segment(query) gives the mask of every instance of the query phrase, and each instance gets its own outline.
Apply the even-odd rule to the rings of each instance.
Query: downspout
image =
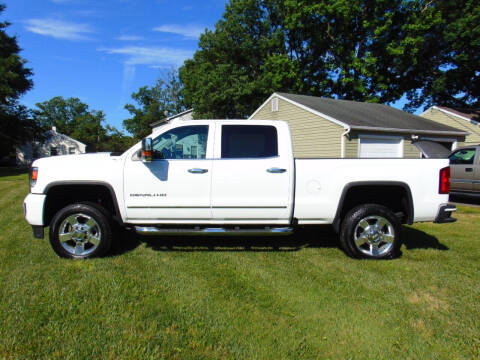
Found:
[[[345,136],[350,133],[348,132],[352,129],[348,128],[341,134],[341,158],[345,158]]]

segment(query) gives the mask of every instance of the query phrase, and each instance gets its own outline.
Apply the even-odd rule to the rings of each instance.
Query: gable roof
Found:
[[[74,142],[85,146],[87,145],[83,143],[64,134],[59,133],[55,130],[51,129],[53,130],[48,130],[45,132],[45,136],[46,136],[48,140],[54,138],[59,139],[59,138],[63,140],[64,141],[69,141]]]
[[[475,123],[480,123],[480,109],[470,109],[452,108],[441,106],[433,106],[434,109],[437,109],[445,113],[456,116],[465,120]]]
[[[386,105],[373,103],[368,103],[352,101],[283,93],[278,92],[273,94],[270,98],[276,96],[345,127],[355,130],[366,130],[396,132],[419,134],[423,133],[428,134],[447,135],[466,136],[468,133],[452,127],[441,124],[425,118],[402,111]]]
[[[154,127],[163,123],[169,122],[170,121],[176,118],[183,116],[192,112],[193,112],[193,109],[189,109],[185,111],[184,111],[169,117],[164,118],[150,124],[151,127]]]

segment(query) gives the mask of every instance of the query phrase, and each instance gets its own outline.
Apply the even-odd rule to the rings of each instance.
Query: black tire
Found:
[[[101,207],[91,203],[76,203],[65,207],[58,211],[53,218],[50,224],[49,236],[51,245],[54,251],[61,257],[75,259],[83,259],[97,257],[105,255],[110,249],[112,241],[112,228],[111,219],[107,211]],[[63,235],[62,240],[59,238]],[[72,237],[72,239],[67,238]]]
[[[393,212],[384,206],[376,204],[363,204],[352,209],[346,214],[342,223],[340,233],[340,243],[346,254],[353,258],[378,259],[391,259],[396,257],[400,254],[401,240],[401,225],[398,219]]]

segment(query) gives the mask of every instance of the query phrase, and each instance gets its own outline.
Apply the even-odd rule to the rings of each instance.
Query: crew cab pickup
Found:
[[[348,255],[357,258],[390,258],[399,254],[401,225],[429,221],[443,223],[456,221],[450,214],[457,209],[448,203],[449,181],[450,172],[447,159],[294,159],[289,126],[280,121],[235,120],[192,120],[167,124],[155,130],[152,135],[120,155],[106,153],[60,156],[38,159],[31,166],[31,190],[24,202],[25,219],[32,225],[35,238],[44,238],[44,227],[48,226],[51,245],[59,256],[70,258],[87,258],[106,254],[114,240],[113,229],[119,225],[147,235],[230,235],[273,236],[288,235],[300,227],[331,224],[339,234],[340,245]]]

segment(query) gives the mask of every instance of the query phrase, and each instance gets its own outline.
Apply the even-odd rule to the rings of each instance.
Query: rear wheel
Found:
[[[341,226],[340,239],[342,247],[349,256],[356,258],[379,259],[386,259],[398,256],[401,243],[400,235],[401,229],[400,222],[392,211],[383,206],[375,204],[364,204],[354,208],[347,213]]]
[[[50,226],[50,242],[52,247],[57,254],[62,257],[80,259],[95,257],[103,255],[110,249],[112,238],[112,228],[108,217],[103,209],[92,204],[88,204],[78,203],[69,205],[58,211],[52,220]]]

